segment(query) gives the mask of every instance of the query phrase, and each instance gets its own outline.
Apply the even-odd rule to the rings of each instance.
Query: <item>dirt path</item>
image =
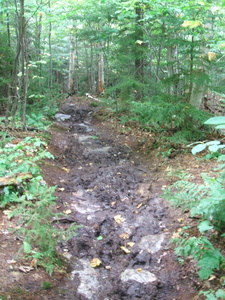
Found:
[[[62,227],[74,222],[83,226],[77,230],[77,234],[69,242],[58,245],[58,251],[67,258],[70,270],[66,274],[57,272],[51,277],[42,270],[38,269],[26,274],[19,271],[17,267],[18,261],[13,262],[13,254],[20,246],[21,242],[12,238],[5,232],[5,228],[14,226],[7,219],[6,214],[1,216],[2,225],[0,238],[2,249],[0,256],[0,278],[1,292],[0,299],[27,300],[132,300],[136,299],[151,300],[185,300],[194,299],[198,292],[198,280],[189,265],[180,266],[173,252],[172,246],[169,242],[174,231],[181,225],[177,223],[177,217],[171,218],[171,210],[166,202],[160,197],[163,181],[159,172],[152,160],[141,159],[136,152],[132,150],[132,144],[135,144],[135,137],[126,137],[130,143],[124,143],[123,138],[118,138],[116,132],[112,131],[106,122],[100,124],[93,121],[94,108],[89,105],[74,99],[68,99],[64,103],[55,123],[51,129],[52,137],[49,149],[55,156],[54,162],[48,160],[43,167],[45,180],[51,185],[57,185],[57,209],[66,213],[67,217],[60,222]],[[50,282],[52,287],[46,291],[42,289],[43,282]]]
[[[59,172],[59,165],[46,168],[46,177],[50,184],[57,184],[59,188],[58,196],[60,204],[64,211],[68,212],[68,223],[73,221],[84,226],[78,230],[78,234],[71,239],[68,244],[61,245],[61,251],[69,260],[72,270],[64,285],[63,292],[53,299],[99,300],[142,299],[169,299],[192,299],[196,294],[196,288],[190,274],[184,273],[188,271],[179,265],[169,243],[174,226],[172,221],[168,216],[170,211],[154,188],[154,176],[145,165],[141,164],[129,147],[119,144],[109,137],[111,133],[103,128],[99,129],[92,124],[92,108],[81,103],[70,101],[64,103],[57,124],[52,131],[52,138],[50,149],[62,165]]]

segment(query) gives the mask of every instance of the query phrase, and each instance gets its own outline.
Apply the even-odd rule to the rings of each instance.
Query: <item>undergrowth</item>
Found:
[[[210,176],[206,173],[202,174],[203,184],[195,184],[189,174],[185,174],[185,178],[183,177],[165,190],[164,196],[174,205],[180,207],[184,210],[190,211],[190,218],[196,217],[199,221],[197,226],[198,230],[196,234],[191,230],[190,226],[185,226],[173,236],[173,240],[176,246],[175,251],[181,262],[183,258],[192,257],[197,263],[199,277],[203,280],[210,280],[220,276],[219,280],[220,286],[215,290],[201,291],[200,294],[205,296],[207,300],[225,299],[225,289],[219,288],[225,285],[225,258],[223,254],[224,250],[225,226],[225,166],[224,162],[225,158],[224,154],[218,151],[223,150],[225,146],[219,141],[211,141],[202,143],[198,142],[188,146],[194,146],[191,153],[194,155],[207,149],[209,153],[204,159],[217,159],[219,163],[216,169],[217,173],[214,177]],[[224,130],[225,126],[225,116],[209,118],[204,124],[213,125],[218,130]]]
[[[191,257],[197,262],[198,272],[200,279],[205,280],[209,280],[213,273],[219,271],[220,276],[224,276],[225,262],[225,258],[222,254],[220,249],[214,245],[225,238],[225,190],[224,186],[225,180],[225,171],[221,171],[216,178],[211,177],[206,174],[202,174],[203,184],[199,185],[189,181],[190,177],[178,181],[165,190],[164,196],[175,206],[179,206],[184,210],[190,210],[190,217],[193,218],[195,217],[199,220],[198,225],[198,231],[196,235],[193,235],[193,231],[187,226],[183,227],[181,231],[176,233],[173,240],[176,246],[175,252],[182,262],[182,257],[186,258]],[[217,299],[215,294],[222,294],[222,289],[219,293],[208,292],[202,293],[209,299]]]
[[[46,143],[38,138],[28,137],[18,143],[12,141],[0,149],[0,176],[3,181],[10,182],[3,189],[0,195],[0,207],[3,209],[7,207],[10,211],[9,217],[14,218],[17,223],[16,229],[14,229],[14,234],[18,235],[23,241],[23,249],[24,257],[30,259],[35,259],[37,266],[42,266],[51,274],[55,268],[62,263],[62,259],[57,253],[56,248],[59,241],[66,240],[75,234],[76,225],[71,226],[68,230],[61,230],[57,225],[57,219],[63,215],[54,213],[55,205],[55,198],[54,194],[56,187],[49,187],[43,179],[38,165],[44,158],[53,159],[53,156],[48,152]]]
[[[132,102],[131,115],[131,119],[138,121],[141,125],[149,126],[154,131],[163,133],[165,139],[173,143],[185,143],[191,140],[198,140],[204,138],[204,135],[206,132],[201,124],[208,118],[208,114],[204,113],[185,103],[173,101],[172,100],[168,101],[162,100],[156,96],[155,98],[143,103],[139,102]]]
[[[116,101],[112,99],[107,103],[111,110],[115,110],[119,116],[123,124],[133,120],[136,121],[145,128],[155,133],[165,141],[169,143],[177,144],[181,144],[204,139],[209,130],[206,126],[202,125],[210,116],[210,114],[199,110],[192,106],[175,98],[169,98],[164,95],[159,96],[153,96],[143,102],[130,99],[122,101]]]

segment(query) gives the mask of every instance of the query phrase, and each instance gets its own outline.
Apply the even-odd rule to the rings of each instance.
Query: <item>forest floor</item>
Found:
[[[143,131],[133,124],[123,125],[105,111],[92,107],[91,102],[70,97],[63,102],[60,113],[71,116],[69,120],[55,122],[50,128],[51,136],[49,151],[55,156],[55,160],[46,160],[42,167],[44,178],[49,185],[57,185],[57,211],[65,212],[66,216],[61,225],[66,227],[73,222],[83,226],[78,229],[75,236],[67,242],[58,245],[58,250],[68,261],[68,268],[55,271],[51,277],[42,269],[29,269],[29,262],[24,261],[18,254],[22,242],[10,233],[9,229],[16,226],[13,219],[8,219],[6,210],[1,211],[0,218],[0,299],[59,300],[132,300],[136,299],[177,300],[202,299],[198,296],[199,290],[205,287],[209,288],[208,284],[201,282],[196,273],[195,264],[191,260],[183,265],[180,265],[175,255],[171,238],[180,228],[186,225],[195,226],[196,220],[191,219],[188,212],[182,213],[180,209],[172,208],[163,197],[163,189],[177,180],[177,173],[191,173],[196,183],[201,181],[201,172],[214,173],[215,161],[199,161],[190,152],[172,153],[168,156],[156,155],[160,150],[153,149],[157,139],[153,133]]]

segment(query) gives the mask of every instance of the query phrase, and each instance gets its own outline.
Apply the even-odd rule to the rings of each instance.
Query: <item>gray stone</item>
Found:
[[[158,252],[163,246],[163,244],[165,241],[165,235],[163,234],[159,234],[155,235],[149,235],[142,237],[141,242],[140,240],[139,246],[142,250],[146,250],[153,254],[154,253]]]
[[[83,270],[75,271],[72,272],[72,280],[76,273],[77,275],[78,273],[80,280],[80,284],[78,288],[78,293],[84,296],[88,299],[95,299],[96,294],[98,294],[99,286],[100,288],[100,283],[99,283],[96,271],[92,268],[89,261],[84,260],[80,260],[81,264],[82,262]]]
[[[93,131],[93,129],[88,125],[81,123],[76,125],[75,124],[75,128],[76,126],[84,129],[86,133],[87,132],[88,133]]]
[[[101,210],[100,206],[93,204],[89,203],[88,201],[86,202],[82,201],[84,202],[77,202],[73,204],[72,205],[73,208],[78,212],[82,214],[94,214],[96,211]]]
[[[71,119],[71,115],[61,114],[62,113],[58,113],[55,115],[55,119],[58,121],[65,121]]]
[[[92,136],[88,136],[82,135],[78,137],[78,141],[81,143],[87,143],[92,144],[92,140],[93,142]]]
[[[72,104],[67,104],[62,106],[61,111],[66,114],[71,114],[71,115],[75,113],[76,111],[76,105],[71,103]]]
[[[101,147],[103,148],[89,149],[84,151],[83,155],[86,157],[90,156],[88,155],[94,155],[92,154],[96,155],[99,154],[103,154],[103,155],[108,153],[109,150],[113,148],[109,147]]]
[[[152,273],[148,271],[144,270],[140,271],[138,271],[134,269],[126,269],[122,274],[121,272],[120,278],[122,281],[126,281],[125,282],[130,280],[137,281],[137,282],[145,284],[150,283],[157,281],[157,277]]]

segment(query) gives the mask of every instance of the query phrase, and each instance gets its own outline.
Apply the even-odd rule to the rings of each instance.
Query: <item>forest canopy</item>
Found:
[[[138,1],[132,0],[126,1],[120,0],[78,1],[66,0],[62,2],[54,0],[5,0],[1,0],[0,29],[0,73],[1,109],[6,111],[6,123],[18,116],[26,128],[27,115],[34,110],[49,114],[56,100],[68,95],[84,95],[88,93],[101,96],[129,108],[133,118],[146,123],[152,123],[162,128],[162,119],[169,118],[166,128],[175,122],[180,128],[189,115],[190,122],[203,118],[194,111],[200,109],[206,93],[225,95],[224,75],[225,59],[224,23],[225,7],[224,1],[172,1],[146,0]],[[154,121],[153,118],[156,114],[160,117]],[[146,109],[150,112],[146,117]],[[182,116],[178,116],[180,110]]]

